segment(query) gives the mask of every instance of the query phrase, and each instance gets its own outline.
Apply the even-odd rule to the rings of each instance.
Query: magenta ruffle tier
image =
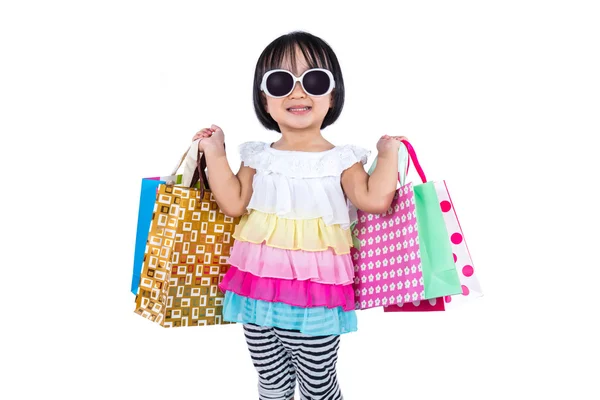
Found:
[[[330,308],[341,307],[345,311],[355,310],[354,295],[352,285],[337,285],[319,283],[306,280],[292,280],[264,277],[258,277],[243,271],[232,265],[219,286],[222,291],[231,291],[244,297],[271,302],[279,302],[299,307],[325,307]]]

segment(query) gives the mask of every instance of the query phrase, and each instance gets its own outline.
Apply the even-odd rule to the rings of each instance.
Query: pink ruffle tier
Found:
[[[353,283],[354,269],[351,254],[336,254],[331,248],[325,251],[317,252],[298,250],[288,250],[271,247],[264,244],[257,244],[241,241],[236,241],[231,252],[229,263],[236,266],[241,271],[247,272],[255,276],[275,278],[290,280],[310,281],[330,285],[347,285]]]
[[[293,280],[263,277],[258,277],[250,273],[242,271],[232,264],[219,286],[222,291],[231,291],[239,295],[253,299],[271,302],[279,302],[298,307],[325,307],[329,308],[342,307],[344,311],[355,310],[354,294],[352,285],[324,284],[307,280]]]

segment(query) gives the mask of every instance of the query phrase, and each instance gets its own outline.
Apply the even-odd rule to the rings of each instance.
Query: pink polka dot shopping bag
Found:
[[[365,309],[383,306],[385,312],[404,311],[441,311],[464,300],[483,295],[476,277],[469,251],[445,182],[428,182],[411,144],[404,140],[399,155],[399,180],[401,184],[388,211],[382,214],[372,214],[357,210],[358,219],[351,229],[356,244],[352,250],[355,273],[354,285],[356,309]],[[411,159],[421,179],[422,184],[403,183]],[[374,170],[376,159],[369,172]]]

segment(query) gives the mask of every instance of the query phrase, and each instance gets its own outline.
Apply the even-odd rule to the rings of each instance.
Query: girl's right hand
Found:
[[[221,128],[214,124],[209,128],[205,128],[201,130],[195,134],[192,141],[199,139],[201,139],[198,145],[198,148],[200,152],[210,151],[214,149],[224,150],[224,134]]]

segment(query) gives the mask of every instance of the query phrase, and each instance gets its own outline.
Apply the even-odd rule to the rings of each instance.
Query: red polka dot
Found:
[[[441,208],[443,212],[447,212],[451,210],[451,203],[448,201],[442,201],[440,204]]]
[[[469,265],[465,265],[462,269],[462,272],[464,276],[469,277],[473,275],[474,271],[473,267]]]
[[[462,286],[462,294],[466,296],[469,294],[469,290],[467,286],[463,285]]]
[[[457,258],[456,254],[453,254],[454,262],[458,261],[457,260]]]
[[[451,296],[445,296],[444,299],[446,303],[450,303],[452,299],[451,300]]]
[[[456,232],[457,233],[452,234],[451,239],[452,243],[453,243],[457,245],[461,243],[463,239],[462,235],[460,233]]]

